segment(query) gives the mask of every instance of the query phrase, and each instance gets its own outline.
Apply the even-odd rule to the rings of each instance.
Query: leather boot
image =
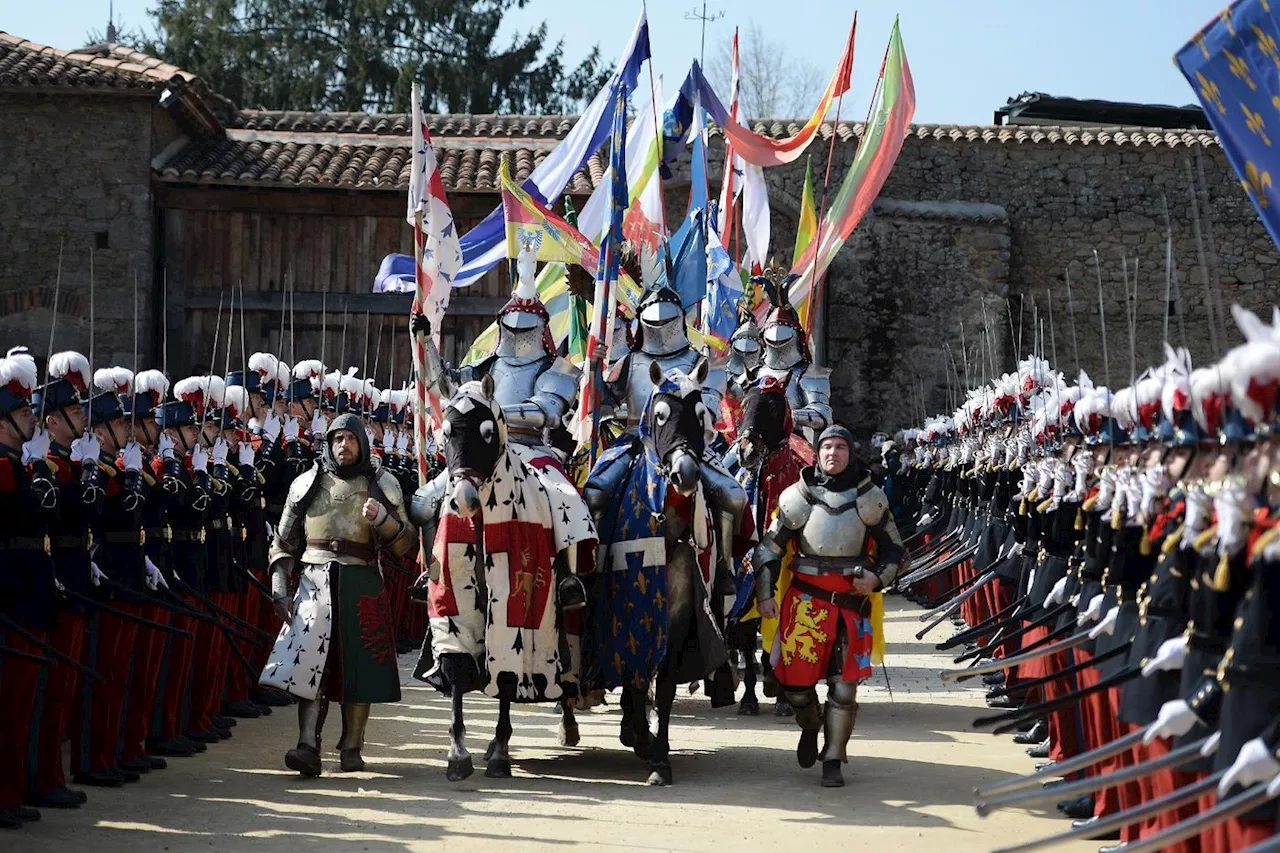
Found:
[[[1013,742],[1018,744],[1027,745],[1038,744],[1047,738],[1048,734],[1047,722],[1038,719],[1030,730],[1014,735]]]
[[[361,754],[367,722],[371,711],[371,703],[342,703],[343,730],[338,745],[340,756],[340,771],[345,772],[359,772],[366,768]]]
[[[1027,754],[1032,758],[1045,759],[1049,758],[1051,745],[1050,740],[1047,738],[1039,744],[1027,750]]]

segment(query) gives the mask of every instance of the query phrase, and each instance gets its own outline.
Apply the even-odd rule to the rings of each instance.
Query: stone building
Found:
[[[264,111],[237,108],[182,70],[114,45],[62,52],[0,32],[0,346],[24,344],[44,356],[58,288],[56,348],[89,348],[89,256],[98,362],[132,360],[135,274],[141,359],[179,371],[240,360],[240,339],[293,356],[379,365],[380,381],[408,375],[403,326],[408,297],[369,293],[381,257],[411,247],[411,233],[403,218],[410,138],[407,116]],[[839,416],[861,430],[900,425],[947,407],[964,378],[1005,371],[1043,334],[1043,349],[1070,373],[1078,361],[1097,381],[1128,382],[1131,360],[1140,367],[1160,360],[1166,309],[1166,245],[1171,234],[1175,277],[1169,335],[1201,361],[1239,340],[1226,308],[1235,301],[1259,311],[1280,300],[1280,257],[1198,111],[1024,96],[1000,111],[990,126],[914,125],[878,201],[828,273],[825,345]],[[429,119],[451,205],[463,231],[494,209],[499,159],[509,157],[517,179],[526,176],[570,129],[574,119],[554,116],[434,116]],[[457,358],[510,292],[506,270],[497,269],[453,300],[445,348]],[[803,163],[769,170],[774,252],[789,257],[798,217]],[[823,126],[813,157],[821,163],[834,133],[833,190],[855,149],[863,127],[845,122]],[[604,171],[603,153],[595,155],[567,188],[579,208]],[[680,171],[664,185],[669,210],[683,212],[689,178]],[[761,121],[753,129],[781,138],[798,129],[788,122]],[[1109,364],[1103,366],[1100,309],[1105,310]],[[221,301],[221,340],[212,350]],[[1193,207],[1192,182],[1205,188]]]

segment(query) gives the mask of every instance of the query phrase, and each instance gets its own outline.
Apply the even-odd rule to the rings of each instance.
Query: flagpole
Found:
[[[662,124],[659,117],[656,100],[657,92],[653,67],[654,63],[652,56],[647,61],[650,84],[651,108],[654,119],[655,143],[657,147],[658,163],[662,164],[663,142]],[[662,219],[661,227],[665,231],[665,200],[660,167],[654,174],[654,179],[658,181],[659,209]],[[647,22],[647,2],[642,1],[642,12]]]
[[[823,268],[821,277],[814,277],[806,326],[813,344],[813,360],[820,366],[826,366],[826,332],[825,321],[819,327],[817,319],[821,310],[822,285],[827,271]],[[823,224],[826,208],[836,140],[837,139],[844,92],[849,87],[847,82],[837,99],[837,106],[824,178],[824,186],[816,224],[814,264],[818,264],[822,248]],[[881,75],[877,79],[868,110],[868,121],[879,88],[884,66],[882,61]],[[856,36],[857,12],[855,12],[849,36],[850,43]],[[889,47],[884,54],[887,60]],[[858,153],[855,146],[854,157]],[[863,140],[859,137],[858,146]],[[864,138],[866,133],[864,122]]]

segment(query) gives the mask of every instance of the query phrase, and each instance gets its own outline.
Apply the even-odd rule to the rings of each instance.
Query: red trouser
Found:
[[[80,694],[81,673],[65,664],[59,664],[46,674],[42,705],[32,733],[35,761],[34,772],[28,774],[27,791],[40,797],[66,786],[62,749]],[[50,634],[48,640],[52,646],[72,660],[82,660],[88,621],[83,614],[67,611],[60,614],[57,629]]]
[[[145,742],[150,732],[160,671],[164,656],[167,632],[145,626],[138,626],[134,647],[133,662],[128,688],[125,713],[121,732],[122,756],[125,760],[137,759],[145,755]],[[166,625],[170,624],[169,613],[157,606],[119,603],[119,608],[151,621]]]
[[[212,726],[212,715],[221,709],[226,683],[226,663],[230,653],[226,637],[217,626],[208,622],[201,622],[197,630],[191,689],[191,724],[194,729],[203,730]],[[206,597],[221,608],[226,609],[228,594],[212,590]],[[219,614],[212,617],[220,622],[224,622],[225,616]]]
[[[1204,777],[1204,773],[1189,773],[1167,768],[1158,771],[1139,781],[1145,799],[1159,799],[1172,793],[1177,789],[1193,784]],[[1198,801],[1193,801],[1175,809],[1167,810],[1155,816],[1142,826],[1141,837],[1146,838],[1196,815],[1199,810]],[[1201,848],[1199,837],[1193,837],[1185,841],[1164,848],[1165,853],[1198,853]],[[1148,758],[1156,758],[1170,752],[1170,741],[1158,738],[1146,747]]]
[[[224,698],[227,704],[248,699],[250,687],[245,669],[228,647],[227,652],[227,676],[224,680]],[[249,597],[257,595],[253,589],[242,592],[224,593],[227,597],[225,606],[228,611],[240,619],[252,624],[253,620],[249,618],[249,611],[252,603]],[[242,643],[239,647],[241,652],[251,662],[257,658],[260,644],[255,644],[251,649]],[[236,629],[244,632],[244,627],[233,624]]]
[[[1081,716],[1076,704],[1051,712],[1048,716],[1048,725],[1051,742],[1050,760],[1060,761],[1081,753],[1083,749],[1081,738]],[[1071,676],[1065,676],[1046,683],[1042,689],[1043,701],[1053,701],[1075,691],[1079,686],[1079,678]],[[1045,673],[1060,672],[1074,664],[1077,659],[1068,652],[1061,652],[1045,658]],[[1092,775],[1092,770],[1086,770],[1084,775]]]
[[[38,704],[43,666],[39,663],[7,655],[0,657],[0,696],[4,697],[0,707],[0,810],[21,806],[34,762],[30,750],[30,735],[33,718],[39,710]],[[44,656],[44,652],[13,631],[0,632],[4,644],[15,651]],[[43,640],[43,634],[32,632]]]
[[[1119,688],[1110,689],[1092,694],[1085,700],[1091,710],[1089,724],[1092,729],[1090,749],[1112,742],[1130,732],[1134,728],[1118,721]],[[1138,805],[1141,801],[1141,794],[1136,784],[1132,781],[1100,789],[1095,796],[1095,817],[1105,817]],[[1134,750],[1127,750],[1101,763],[1098,768],[1098,774],[1104,777],[1134,763]],[[1137,839],[1138,826],[1126,826],[1121,829],[1121,839],[1126,842]]]
[[[192,729],[188,724],[191,711],[190,688],[196,638],[200,621],[193,618],[175,614],[171,619],[171,625],[187,632],[193,636],[165,635],[165,649],[158,675],[150,736],[160,740],[172,739]]]
[[[83,679],[80,699],[73,718],[72,733],[72,772],[100,772],[112,769],[116,766],[126,699],[126,690],[137,631],[137,625],[109,613],[97,612],[89,617],[84,663],[105,677],[105,682],[89,678]]]

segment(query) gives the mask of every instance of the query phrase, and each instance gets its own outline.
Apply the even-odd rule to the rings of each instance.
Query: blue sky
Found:
[[[994,110],[1022,91],[1041,91],[1064,96],[1172,104],[1194,103],[1193,92],[1171,63],[1172,54],[1223,7],[1225,0],[898,0],[892,3],[871,3],[860,9],[852,104],[846,99],[844,117],[863,117],[894,15],[900,14],[904,42],[917,87],[917,122],[990,123]],[[838,56],[856,5],[828,0],[707,0],[707,14],[724,13],[723,17],[707,25],[707,51],[730,36],[734,26],[754,20],[768,27],[769,34],[829,72]],[[511,27],[525,29],[545,19],[553,36],[565,38],[567,59],[577,60],[596,42],[610,62],[621,48],[639,11],[632,0],[532,0],[527,8],[511,14]],[[56,4],[8,1],[0,26],[16,35],[59,47],[80,46],[88,30],[104,28],[108,0],[60,0]],[[656,68],[670,89],[682,79],[690,61],[698,56],[702,24],[685,16],[702,8],[702,0],[649,0],[648,10]],[[130,26],[151,26],[146,12],[154,0],[114,0],[116,17]]]

